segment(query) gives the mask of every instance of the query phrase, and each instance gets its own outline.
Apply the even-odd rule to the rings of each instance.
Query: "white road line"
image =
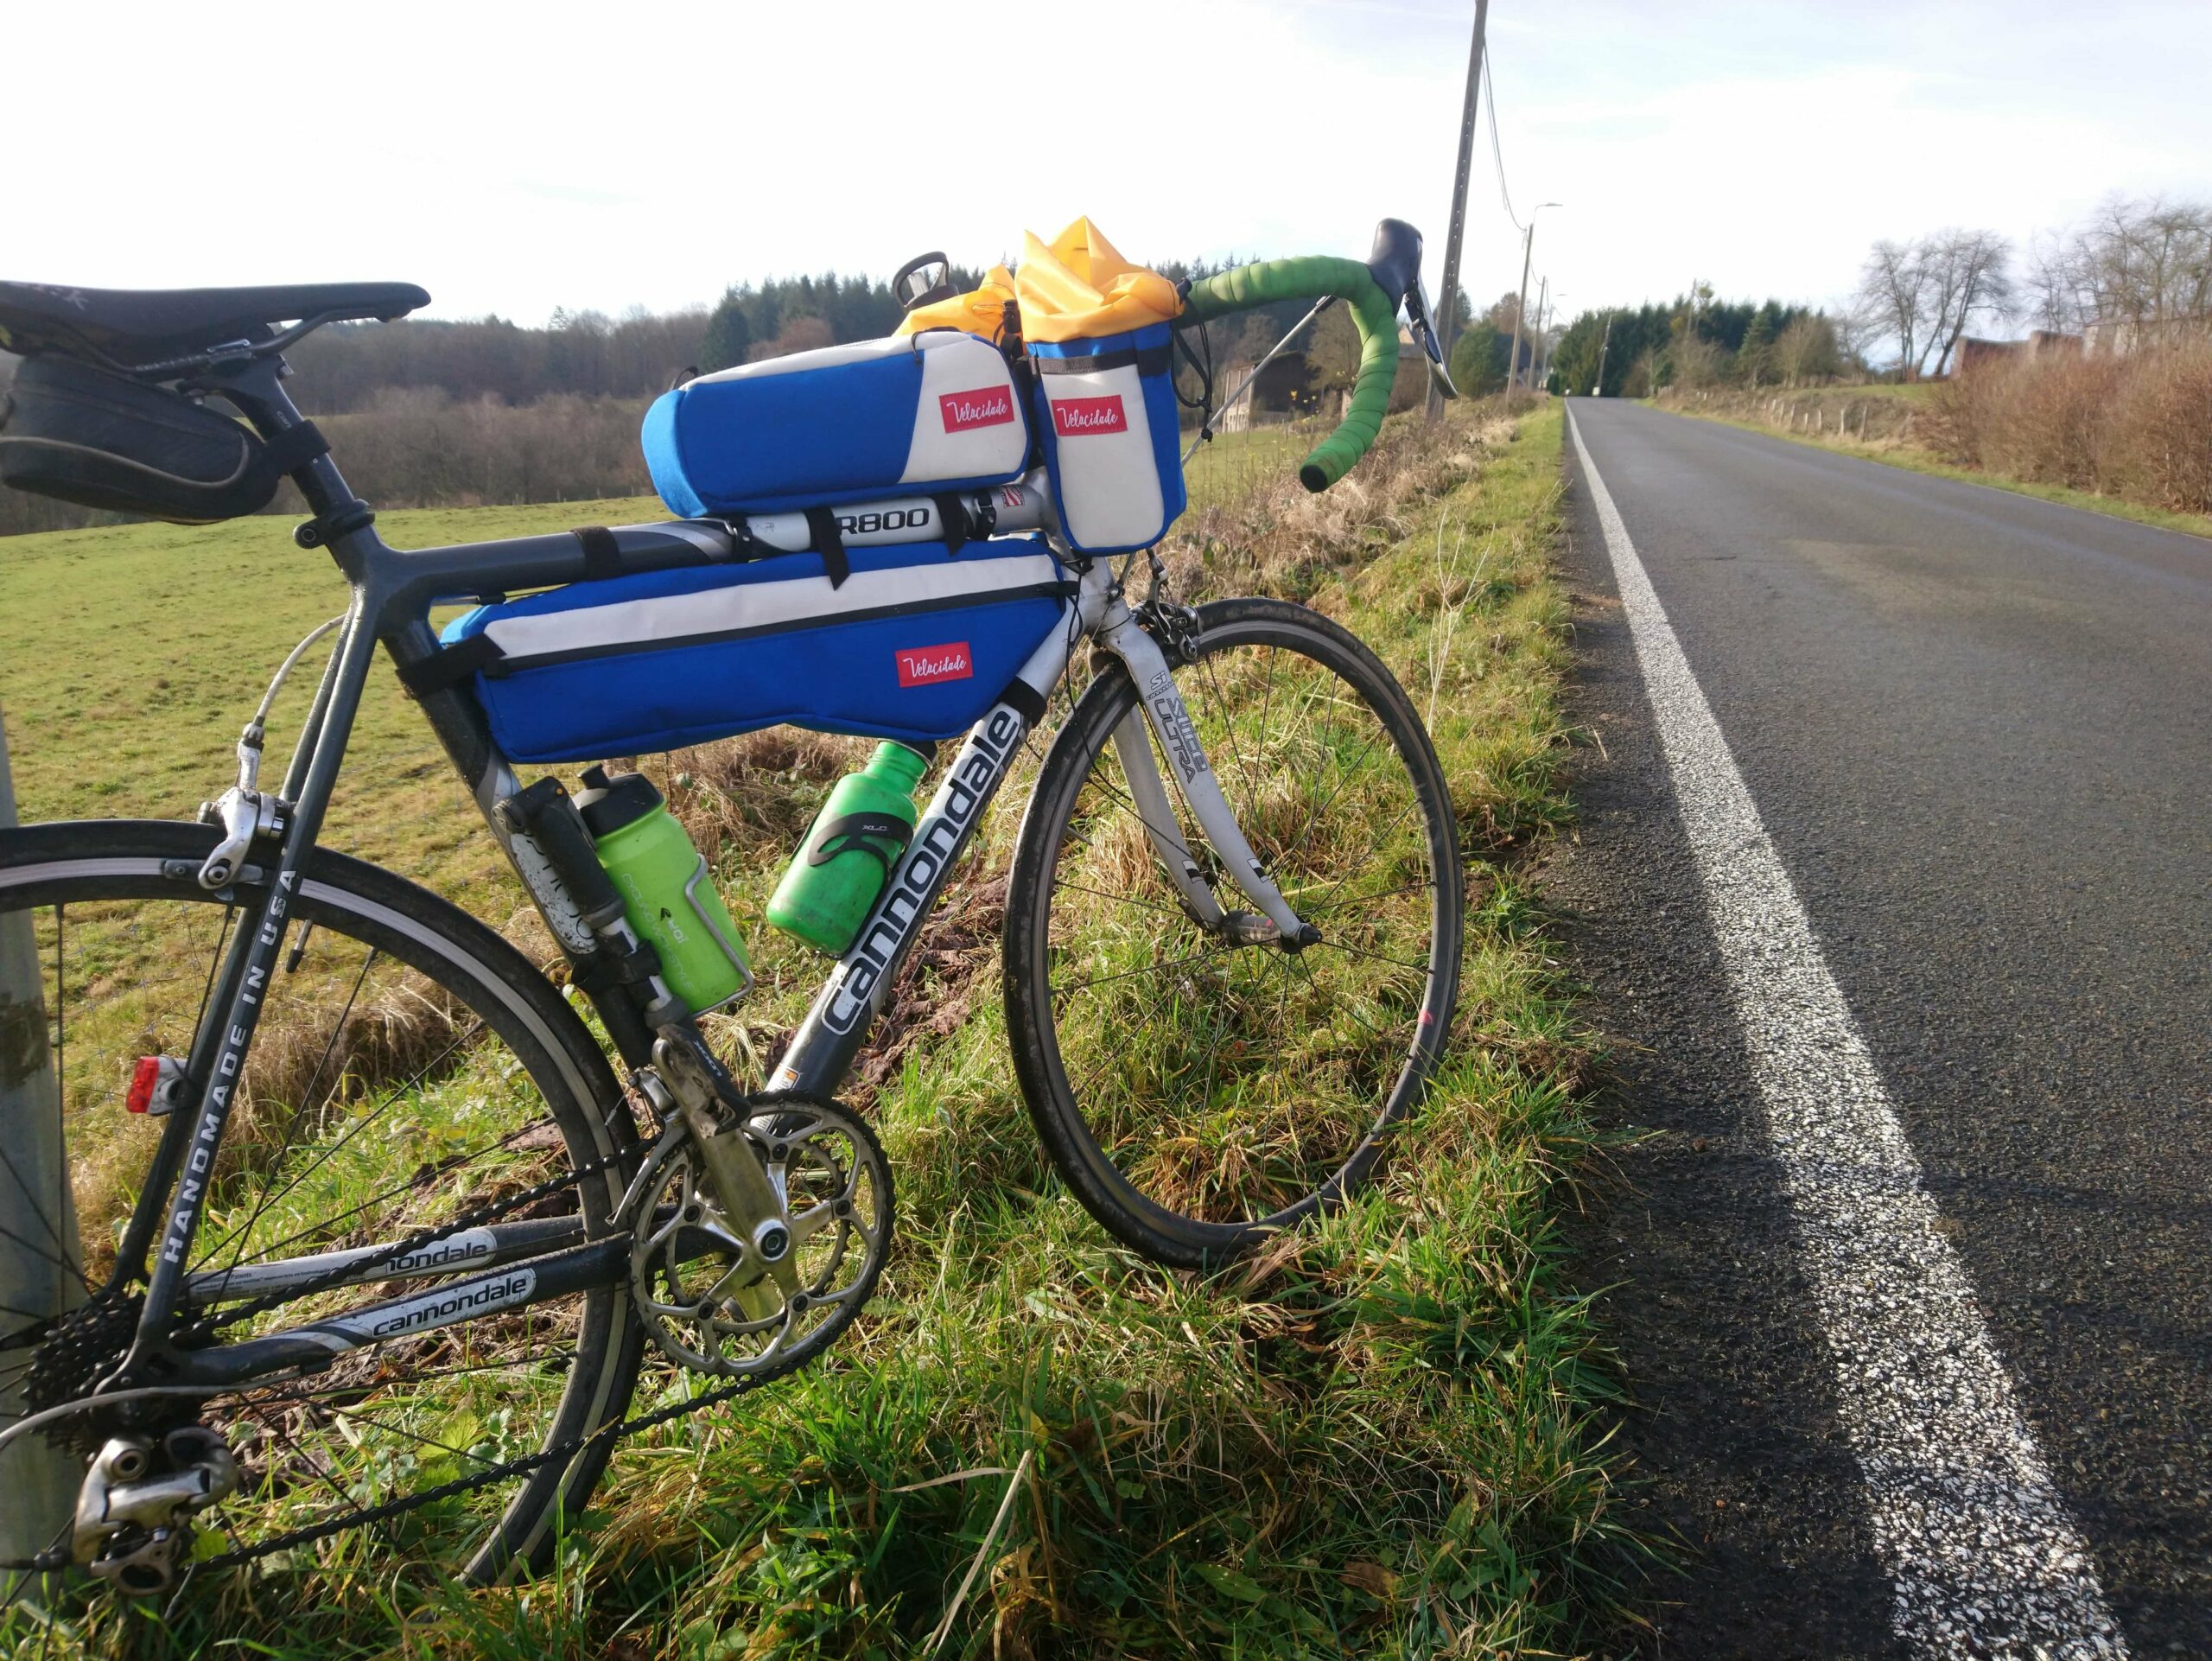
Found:
[[[2050,1658],[2126,1657],[2126,1643],[2107,1604],[2092,1562],[2026,1423],[1963,1266],[1942,1235],[1913,1151],[1757,808],[1579,430],[1570,428],[1603,531],[1761,1096],[1802,1244],[1804,1273],[1834,1360],[1838,1410],[1864,1480],[1875,1543],[1894,1588],[1891,1622],[1901,1640],[1923,1655]]]

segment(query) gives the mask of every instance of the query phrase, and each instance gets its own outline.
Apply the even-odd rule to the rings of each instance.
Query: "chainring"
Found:
[[[888,1252],[894,1221],[889,1165],[874,1133],[860,1116],[833,1101],[778,1094],[747,1098],[719,1112],[723,1127],[741,1125],[785,1205],[790,1222],[789,1287],[723,1216],[696,1145],[688,1133],[673,1128],[655,1147],[634,1187],[625,1219],[632,1226],[631,1292],[638,1316],[658,1349],[685,1369],[717,1377],[766,1379],[802,1366],[836,1341],[874,1293]]]

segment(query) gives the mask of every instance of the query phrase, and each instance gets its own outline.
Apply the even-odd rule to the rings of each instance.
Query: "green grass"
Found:
[[[1430,719],[1470,858],[1467,952],[1451,1058],[1376,1188],[1342,1213],[1213,1284],[1154,1269],[1112,1244],[1050,1176],[1008,1074],[987,878],[1005,859],[1018,799],[1006,803],[924,953],[919,1004],[965,1018],[893,1033],[892,1061],[860,1082],[899,1182],[900,1238],[880,1298],[839,1352],[739,1410],[683,1421],[629,1445],[550,1575],[531,1586],[464,1593],[397,1562],[374,1572],[295,1569],[188,1599],[168,1629],[154,1609],[92,1604],[56,1648],[251,1656],[889,1657],[919,1653],[980,1550],[984,1563],[941,1655],[1513,1655],[1573,1650],[1604,1613],[1622,1531],[1595,1409],[1612,1388],[1584,1306],[1566,1289],[1553,1217],[1587,1135],[1580,1103],[1589,1062],[1521,856],[1563,822],[1565,600],[1548,564],[1560,520],[1558,409],[1433,434],[1394,422],[1374,470],[1320,499],[1257,483],[1298,442],[1277,432],[1219,442],[1193,471],[1198,507],[1167,552],[1182,592],[1284,592],[1347,621],[1384,657]],[[331,607],[334,586],[261,524],[200,534],[137,529],[28,539],[48,581],[0,564],[0,601],[36,603],[41,652],[0,678],[25,779],[26,812],[169,811],[215,790],[261,666]],[[658,763],[747,923],[840,758],[836,747],[758,735]],[[369,786],[337,822],[357,845],[481,902],[494,897],[466,808],[381,673],[359,759]],[[207,654],[174,609],[219,569],[233,579],[287,572],[238,625],[238,671],[219,688],[188,672]],[[754,931],[763,979],[753,1005],[715,1029],[730,1048],[764,1045],[801,1005],[820,965]],[[577,506],[388,519],[395,540],[474,537],[637,513]],[[137,691],[153,677],[194,687],[188,718]],[[88,694],[111,710],[99,723],[54,724]],[[391,790],[411,792],[405,814],[372,811]],[[169,755],[189,718],[197,761]],[[454,840],[425,845],[434,814]]]
[[[1882,438],[1868,443],[1838,433],[1808,432],[1776,426],[1727,405],[1719,409],[1690,407],[1670,400],[1657,406],[1673,412],[1766,434],[1806,446],[1840,452],[1921,474],[1993,488],[2135,522],[2202,537],[2212,537],[2212,516],[2172,512],[2067,487],[2029,481],[1948,462],[1924,449]],[[1934,389],[1924,383],[1815,389],[1781,395],[1796,403],[1821,405],[1832,412],[1854,398],[1923,403]]]

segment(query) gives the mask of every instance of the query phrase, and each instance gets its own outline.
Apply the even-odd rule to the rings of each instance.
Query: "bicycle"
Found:
[[[772,548],[764,520],[701,519],[408,551],[390,548],[282,385],[284,348],[327,322],[403,316],[429,298],[407,284],[110,294],[0,283],[0,341],[94,364],[162,398],[219,396],[239,411],[309,506],[294,539],[334,558],[350,600],[278,788],[260,784],[267,720],[313,635],[286,659],[239,741],[238,780],[194,823],[87,821],[0,831],[0,914],[29,912],[50,978],[61,1102],[70,1124],[111,1134],[120,1033],[143,1043],[125,1104],[161,1123],[107,1273],[73,1310],[0,1333],[0,1384],[21,1383],[30,1408],[0,1439],[43,1434],[88,1462],[73,1525],[19,1574],[77,1565],[128,1594],[164,1592],[181,1574],[314,1549],[329,1563],[382,1546],[486,1579],[538,1568],[626,1435],[730,1400],[820,1355],[855,1318],[882,1274],[895,1224],[892,1171],[868,1123],[835,1098],[919,931],[1081,646],[1092,671],[1044,751],[1008,876],[1001,977],[1017,1081],[1050,1157],[1079,1201],[1118,1239],[1159,1263],[1210,1271],[1344,1200],[1366,1181],[1438,1065],[1457,994],[1463,883],[1450,792],[1415,710],[1379,659],[1341,626],[1299,606],[1259,597],[1175,605],[1153,553],[1147,598],[1124,592],[1134,561],[1062,553],[1073,580],[1057,627],[959,747],[856,941],[836,964],[766,1087],[742,1090],[631,923],[559,790],[521,784],[468,681],[440,675],[432,605],[751,559]],[[401,674],[562,950],[579,1007],[501,934],[431,892],[316,843],[378,644]],[[1183,325],[1289,298],[1347,306],[1363,337],[1362,366],[1342,423],[1303,466],[1309,489],[1332,484],[1373,442],[1397,365],[1400,309],[1442,379],[1411,226],[1384,221],[1370,262],[1300,258],[1241,267],[1189,285]],[[836,510],[855,544],[889,506],[908,531],[1054,532],[1051,483],[1039,472],[1006,490]],[[71,1196],[33,1192],[5,1148],[12,1238],[58,1253]],[[648,1359],[707,1384],[630,1416]],[[428,1031],[354,1019],[402,1005],[431,1013]]]

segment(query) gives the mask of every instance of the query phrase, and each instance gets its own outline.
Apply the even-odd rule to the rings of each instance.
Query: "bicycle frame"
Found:
[[[280,787],[282,851],[259,906],[232,940],[186,1064],[185,1094],[168,1117],[145,1186],[119,1245],[114,1285],[152,1265],[136,1342],[101,1390],[228,1388],[289,1368],[315,1369],[346,1350],[607,1283],[626,1273],[627,1239],[583,1241],[581,1224],[536,1221],[465,1230],[401,1257],[378,1245],[218,1275],[190,1275],[187,1266],[238,1079],[353,729],[379,642],[404,678],[441,650],[428,618],[432,606],[582,581],[591,576],[582,540],[568,532],[410,551],[389,548],[327,454],[294,474],[315,516],[297,537],[303,545],[327,545],[350,586],[350,604]],[[1109,561],[1075,558],[1080,581],[1064,620],[961,746],[855,945],[831,970],[768,1090],[832,1096],[851,1066],[918,932],[1084,638],[1094,639],[1121,659],[1142,696],[1115,740],[1149,839],[1196,921],[1245,945],[1276,940],[1294,948],[1319,937],[1297,918],[1251,851],[1211,772],[1160,646],[1128,605]],[[493,741],[482,708],[466,684],[418,693],[423,711],[506,856],[572,961],[589,962],[602,948],[543,851],[503,823],[496,806],[520,788],[514,769]],[[480,1268],[481,1272],[339,1318],[213,1348],[178,1351],[166,1341],[185,1298],[280,1291],[343,1270],[342,1285]],[[702,565],[738,557],[738,538],[714,522],[682,521],[609,531],[626,572]],[[1230,874],[1259,913],[1224,912],[1185,844],[1144,728],[1173,762],[1179,788]],[[632,1078],[649,1073],[655,1036],[642,1012],[667,990],[655,977],[645,1001],[618,984],[592,999]],[[226,392],[268,437],[300,423],[273,357],[244,366]],[[635,1141],[620,1102],[598,1104],[617,1139]]]

